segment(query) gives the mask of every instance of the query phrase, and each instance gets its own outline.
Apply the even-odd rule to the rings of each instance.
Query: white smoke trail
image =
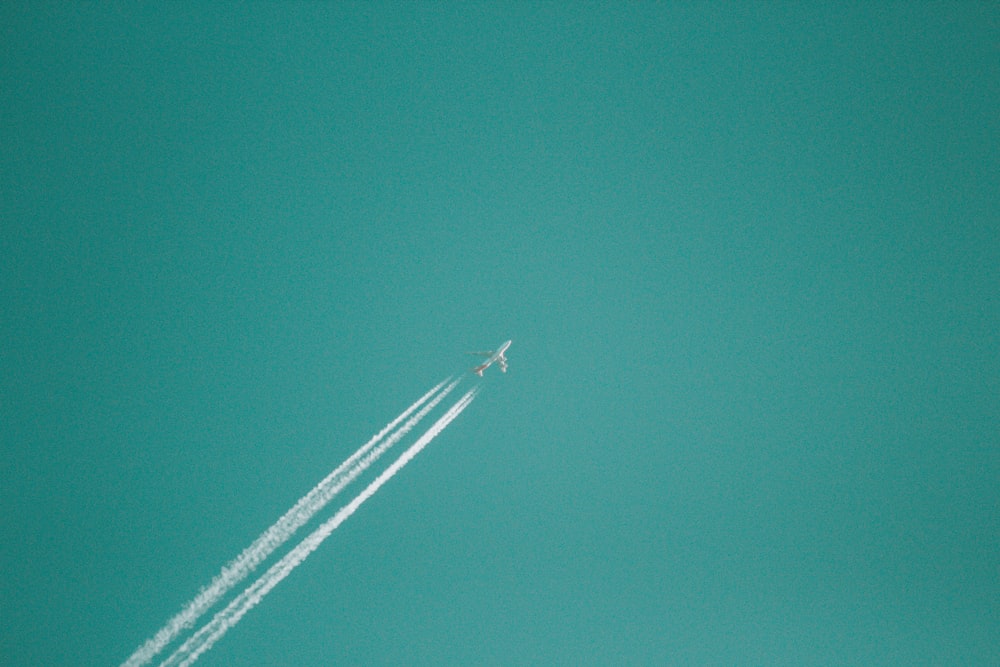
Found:
[[[467,392],[412,445],[394,462],[389,466],[356,497],[304,539],[217,614],[173,653],[160,667],[189,666],[214,645],[228,630],[236,625],[246,613],[259,603],[268,593],[300,564],[335,530],[386,482],[413,458],[472,402],[478,389],[474,388]]]
[[[121,667],[139,667],[148,663],[183,631],[191,627],[198,618],[214,605],[230,590],[245,578],[276,549],[282,545],[299,528],[327,504],[339,491],[410,430],[457,385],[458,380],[453,382],[373,452],[370,452],[380,441],[448,382],[448,377],[425,394],[360,448],[304,496],[274,524],[263,533],[237,557],[225,566],[206,587],[161,629],[141,646],[123,663]]]
[[[264,560],[276,549],[286,542],[297,529],[306,523],[346,486],[378,459],[383,453],[401,439],[421,421],[424,416],[438,405],[460,382],[461,378],[452,382],[408,420],[405,424],[380,443],[375,437],[354,454],[297,503],[285,516],[289,517],[287,529],[275,531],[272,541],[256,560],[255,566]]]

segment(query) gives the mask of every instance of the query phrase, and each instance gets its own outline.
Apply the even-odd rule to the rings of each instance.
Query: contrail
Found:
[[[472,402],[479,388],[473,388],[464,395],[392,464],[388,467],[357,496],[273,565],[258,579],[214,616],[212,620],[200,629],[173,653],[160,667],[188,666],[209,649],[251,609],[259,603],[268,593],[300,564],[335,530],[386,482],[411,460]]]
[[[380,457],[383,453],[406,435],[413,428],[457,386],[461,378],[452,382],[415,414],[406,421],[404,425],[380,442],[377,436],[356,452],[304,497],[285,515],[290,517],[286,531],[278,530],[266,550],[254,565],[258,564],[290,538],[294,532],[328,504],[331,499]]]
[[[274,524],[263,533],[236,558],[226,565],[207,586],[161,629],[141,646],[123,663],[121,667],[139,667],[149,662],[184,630],[191,627],[198,618],[214,605],[230,590],[245,578],[276,549],[290,538],[292,534],[327,504],[344,486],[355,478],[385,451],[408,432],[459,383],[457,379],[442,391],[441,389],[451,378],[447,378],[425,394],[373,437],[304,496]],[[372,452],[376,445],[432,396],[441,391],[436,397]]]

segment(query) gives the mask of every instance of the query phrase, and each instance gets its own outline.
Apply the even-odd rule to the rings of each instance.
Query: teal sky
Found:
[[[483,390],[467,410],[197,664],[203,665],[1000,665],[1000,299],[1000,14],[993,3],[181,3],[5,3],[0,10],[0,442],[0,663],[6,665],[117,665],[306,491],[431,386],[472,364],[462,353],[511,339],[510,372],[462,381]]]

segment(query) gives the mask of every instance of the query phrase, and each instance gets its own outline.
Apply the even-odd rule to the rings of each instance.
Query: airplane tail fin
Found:
[[[481,365],[470,370],[476,374],[481,377],[483,376],[483,372],[487,366],[485,365]]]

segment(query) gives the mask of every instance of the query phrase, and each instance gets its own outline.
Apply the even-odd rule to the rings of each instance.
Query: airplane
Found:
[[[487,357],[486,361],[482,364],[470,370],[481,377],[483,376],[483,371],[495,362],[499,364],[501,372],[507,372],[507,360],[505,356],[505,352],[510,346],[513,340],[508,340],[501,345],[496,351],[474,352],[468,353],[475,355]]]

